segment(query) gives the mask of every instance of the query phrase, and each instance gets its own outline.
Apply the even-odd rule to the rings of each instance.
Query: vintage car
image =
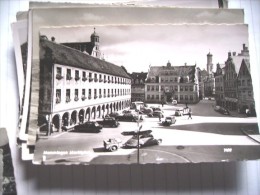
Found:
[[[119,139],[115,138],[111,138],[107,140],[104,140],[103,142],[105,150],[110,151],[112,152],[117,150],[122,147],[122,141]]]
[[[162,125],[165,126],[169,126],[173,124],[175,124],[176,120],[174,116],[169,116],[165,117],[166,118],[162,121]]]
[[[116,116],[115,119],[119,121],[131,121],[136,122],[138,120],[138,116],[134,114],[130,113],[126,113],[126,114]]]
[[[149,117],[157,117],[161,116],[162,119],[164,116],[164,115],[163,111],[154,111],[153,113],[146,115]]]
[[[89,121],[87,122],[86,122],[82,124],[77,125],[74,127],[75,131],[84,132],[94,132],[98,133],[102,131],[103,126],[99,124],[95,121]]]
[[[117,121],[119,120],[117,120],[113,117],[106,117],[102,120],[104,121],[96,121],[104,127],[106,126],[113,127],[117,127],[121,124]]]
[[[215,105],[214,110],[220,113],[225,115],[229,115],[230,114],[228,110],[220,106],[216,106]]]
[[[145,134],[139,135],[139,144],[138,141],[138,133],[137,135],[133,135],[133,137],[129,139],[126,143],[123,144],[123,147],[128,148],[137,148],[154,145],[159,145],[162,141],[162,139],[155,139],[152,134]]]

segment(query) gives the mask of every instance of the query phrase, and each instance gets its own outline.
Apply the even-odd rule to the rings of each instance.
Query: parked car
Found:
[[[119,113],[117,112],[113,112],[109,114],[108,117],[115,117],[119,115]]]
[[[156,139],[152,136],[154,135],[149,134],[145,134],[143,135],[139,135],[139,146],[138,143],[138,135],[135,135],[124,144],[123,143],[123,147],[128,148],[137,148],[154,145],[159,145],[162,141],[162,139]]]
[[[220,106],[216,106],[215,105],[214,110],[220,113],[225,115],[229,115],[230,114],[228,110]]]
[[[174,113],[175,116],[182,116],[183,114],[183,108],[179,108],[175,110]]]
[[[162,121],[162,125],[165,126],[171,126],[169,125],[175,124],[176,120],[175,118],[176,117],[168,116],[164,118],[166,119]]]
[[[138,116],[134,114],[130,113],[126,113],[126,114],[116,116],[115,119],[121,121],[133,121],[134,122],[138,120]]]
[[[102,120],[104,121],[96,121],[104,127],[105,126],[116,127],[117,127],[121,124],[117,121],[119,120],[117,120],[113,117],[106,117]]]
[[[147,115],[150,117],[159,117],[161,114],[161,118],[165,117],[164,116],[163,111],[155,111],[152,113]]]
[[[86,132],[95,132],[97,133],[102,131],[103,126],[94,121],[90,121],[86,122],[82,124],[77,125],[74,127],[75,131]]]
[[[104,140],[103,142],[105,150],[110,151],[112,152],[118,150],[121,146],[122,148],[122,141],[120,139],[114,138],[110,138],[112,139]]]

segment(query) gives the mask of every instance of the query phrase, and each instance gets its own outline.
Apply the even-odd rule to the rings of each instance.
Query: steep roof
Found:
[[[122,67],[116,65],[106,61],[96,58],[77,50],[45,39],[41,39],[40,43],[41,49],[41,54],[40,56],[42,61],[47,55],[51,59],[52,63],[57,63],[62,65],[66,65],[70,66],[84,69],[113,75],[128,78],[130,78],[128,74],[124,71]]]
[[[172,76],[170,75],[179,76],[188,76],[190,77],[192,81],[194,81],[196,69],[196,65],[185,65],[183,66],[173,66],[169,67],[161,66],[154,66],[150,67],[150,69],[148,73],[148,77],[155,76],[160,76],[165,75]]]
[[[132,72],[134,73],[130,74],[131,78],[134,79],[146,79],[148,73],[146,72],[147,73],[141,72],[142,73]]]
[[[61,43],[61,44],[66,46],[69,47],[76,49],[78,47],[79,47],[80,44],[81,48],[80,50],[83,51],[81,52],[85,51],[90,55],[91,55],[94,47],[94,46],[95,45],[90,42],[79,42],[81,43],[77,42],[68,42],[66,43]]]

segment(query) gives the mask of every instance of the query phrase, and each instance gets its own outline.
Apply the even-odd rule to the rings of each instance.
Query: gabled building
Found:
[[[172,66],[169,61],[166,66],[151,66],[148,72],[147,78],[145,82],[145,102],[158,103],[172,102],[172,100],[176,100],[180,103],[197,103],[199,100],[198,71],[195,65],[188,65],[186,64],[182,66]]]
[[[238,103],[237,94],[237,74],[235,64],[234,64],[231,52],[229,52],[227,61],[225,63],[224,74],[223,79],[224,77],[224,91],[225,103],[225,107],[230,110],[237,110],[237,101]]]
[[[136,101],[140,101],[144,102],[145,100],[145,82],[147,75],[147,73],[141,72],[142,73],[132,72],[134,73],[130,74],[132,80],[131,83],[131,100],[132,102]]]
[[[225,64],[219,64],[218,62],[217,66],[215,74],[214,72],[215,84],[215,96],[216,104],[220,106],[225,106],[225,102],[224,89],[224,70]]]
[[[255,105],[253,89],[252,82],[251,74],[249,70],[250,64],[249,60],[245,59],[243,59],[240,67],[237,79],[237,85],[238,103],[238,111],[241,113],[246,113],[246,110],[249,109],[251,113],[255,113]]]

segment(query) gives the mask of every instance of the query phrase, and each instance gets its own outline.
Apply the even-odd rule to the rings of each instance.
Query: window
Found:
[[[71,74],[71,69],[67,69],[66,78],[66,80],[71,80],[72,79]]]
[[[158,100],[159,99],[159,95],[156,95],[156,99]]]
[[[104,75],[104,83],[106,83],[107,82],[106,77],[106,75]]]
[[[185,100],[188,100],[188,95],[185,95]]]
[[[86,72],[84,70],[82,73],[82,80],[85,81],[87,80],[86,76]]]
[[[85,94],[85,89],[82,89],[82,98],[81,96],[82,100],[83,101],[86,99]]]
[[[98,98],[97,97],[97,89],[94,89],[94,99]]]
[[[106,89],[103,89],[103,93],[105,99],[106,96]]]
[[[183,86],[180,86],[180,91],[183,91]]]
[[[154,86],[151,86],[151,91],[154,91]]]
[[[56,102],[57,104],[61,102],[61,89],[56,89]]]
[[[88,92],[88,99],[91,99],[92,93],[91,89],[89,89]]]
[[[108,89],[108,97],[110,97],[110,89]]]
[[[150,99],[150,95],[147,95],[147,99],[149,100]]]
[[[178,86],[175,86],[174,89],[177,93],[178,91]]]
[[[79,71],[77,69],[75,72],[75,79],[77,82],[80,78],[79,75]]]
[[[89,76],[89,82],[92,82],[93,81],[92,74],[90,71]]]
[[[150,91],[150,87],[151,86],[147,85],[147,91]]]
[[[193,91],[193,86],[190,86],[190,91]]]
[[[178,80],[177,76],[176,78],[175,76],[174,81],[177,82]]]
[[[94,75],[94,81],[97,82],[98,80],[96,72]]]
[[[78,89],[75,89],[74,100],[77,101],[79,100],[78,95]]]
[[[56,75],[56,79],[60,80],[61,79],[63,78],[62,74],[62,70],[61,67],[57,67],[56,72],[57,72]]]
[[[180,95],[180,100],[183,100],[183,95]]]
[[[103,90],[99,89],[99,98],[102,98],[102,92],[101,91]]]
[[[161,91],[164,91],[164,86],[161,86]]]
[[[250,89],[248,92],[248,96],[251,97],[252,95],[252,91]]]
[[[152,95],[151,99],[154,99],[154,95]]]
[[[194,96],[190,95],[190,100],[193,101],[193,97]]]
[[[71,101],[70,98],[70,89],[66,89],[66,101],[67,103]]]
[[[247,86],[251,86],[252,85],[251,80],[252,79],[248,79],[247,82]]]
[[[156,91],[159,91],[159,86],[156,86]]]
[[[103,81],[102,76],[103,75],[99,74],[99,82],[102,82]]]
[[[185,86],[185,91],[188,91],[188,86]]]
[[[242,86],[245,86],[245,80],[242,80]]]

